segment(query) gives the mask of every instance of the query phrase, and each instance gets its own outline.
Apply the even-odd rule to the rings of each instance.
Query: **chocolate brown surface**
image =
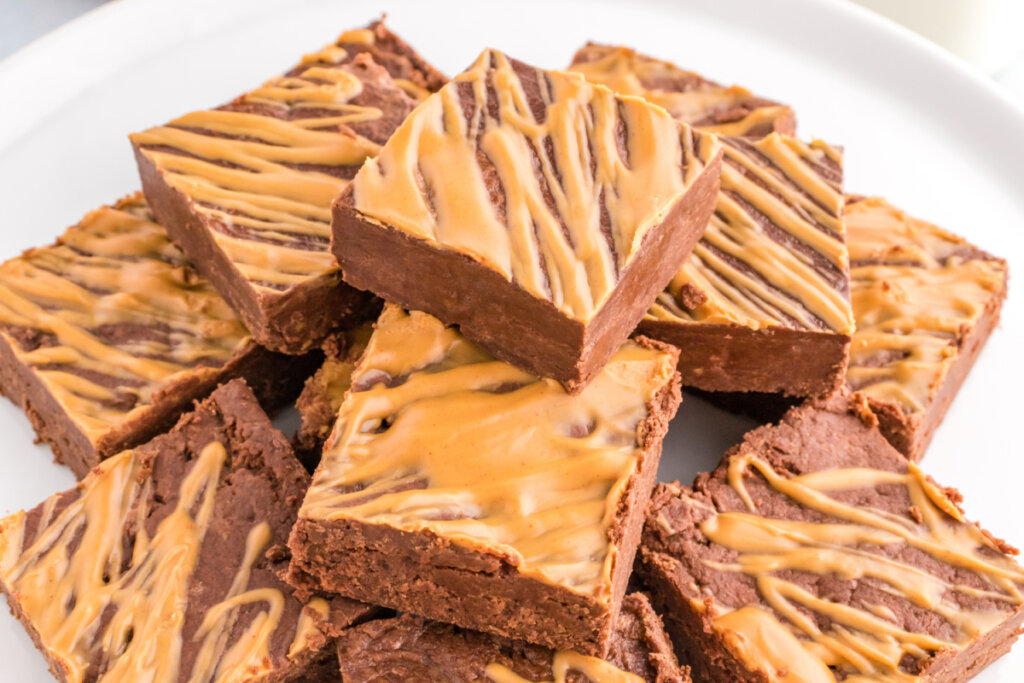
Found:
[[[661,441],[679,402],[675,350],[650,341],[628,342],[584,392],[571,396],[554,380],[537,378],[494,358],[433,317],[387,305],[355,373],[289,542],[294,556],[289,580],[301,593],[319,589],[470,628],[559,648],[599,654],[605,651],[631,569],[645,504],[656,475]]]
[[[55,676],[61,681],[138,680],[152,676],[160,680],[262,680],[271,681],[322,680],[324,660],[331,657],[331,639],[325,633],[333,634],[369,614],[370,608],[344,600],[316,598],[304,607],[277,576],[288,562],[284,543],[309,480],[283,435],[273,428],[243,380],[222,385],[168,433],[143,446],[106,460],[74,489],[56,496],[27,513],[18,513],[0,522],[0,544],[4,548],[0,577],[12,608],[46,657]]]
[[[416,103],[389,75],[389,67],[411,88],[436,85],[440,77],[379,22],[365,29],[347,32],[335,43],[307,56],[291,71],[214,110],[193,112],[168,123],[131,136],[143,187],[156,215],[197,266],[233,306],[261,345],[285,353],[297,354],[318,347],[328,333],[358,323],[374,310],[373,297],[345,285],[328,249],[331,200],[345,187],[365,159],[374,155]],[[374,61],[374,55],[388,62],[384,67]]]
[[[626,680],[623,672],[634,675],[636,683],[682,683],[690,681],[687,669],[680,667],[658,617],[643,594],[633,593],[624,598],[606,662],[564,651],[556,652],[546,648],[407,615],[370,622],[349,631],[338,640],[338,658],[344,683],[368,683],[372,681],[449,681],[453,683],[467,683],[494,680],[488,673],[517,676],[522,681],[560,681],[566,683],[607,683]]]
[[[68,465],[79,479],[103,459],[144,442],[169,429],[194,400],[202,398],[225,380],[244,376],[268,411],[293,400],[319,359],[315,355],[285,356],[260,348],[212,285],[196,272],[158,224],[139,193],[92,212],[50,246],[31,250],[0,265],[0,392],[25,411],[40,439],[52,447],[56,460]]]
[[[940,488],[893,449],[880,432],[864,398],[842,392],[825,403],[810,403],[791,410],[778,425],[756,429],[728,454],[716,471],[698,476],[692,487],[664,483],[657,488],[645,525],[639,567],[683,661],[693,666],[695,679],[711,681],[832,680],[890,680],[965,681],[1009,649],[1021,629],[1024,571],[1009,557],[1016,552],[963,518],[956,490]]]
[[[368,163],[334,205],[332,249],[348,283],[413,310],[421,310],[461,327],[464,334],[499,358],[541,376],[556,378],[573,392],[582,388],[632,331],[661,287],[669,280],[702,232],[716,188],[721,162],[713,138],[677,127],[665,113],[631,99],[627,104],[573,76],[539,70],[489,50],[473,66],[424,103],[383,149],[379,160]],[[577,143],[570,129],[587,138],[591,157],[585,161],[571,151]],[[460,107],[466,120],[445,124],[445,112]],[[618,148],[610,149],[602,127],[615,128]],[[558,89],[558,96],[541,93],[541,88]],[[662,187],[649,187],[654,176]]]

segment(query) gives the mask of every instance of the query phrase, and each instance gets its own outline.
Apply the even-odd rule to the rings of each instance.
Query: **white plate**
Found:
[[[586,39],[633,45],[723,81],[742,83],[761,94],[795,105],[803,137],[817,136],[846,146],[847,189],[860,193],[885,195],[900,206],[962,234],[1018,267],[1024,262],[1024,116],[988,82],[930,44],[841,0],[750,0],[626,3],[519,1],[494,5],[477,2],[396,0],[356,4],[327,0],[286,3],[278,0],[118,0],[64,27],[0,63],[0,257],[12,256],[22,248],[45,244],[88,211],[139,187],[126,135],[192,109],[219,104],[288,66],[347,27],[360,26],[387,8],[392,27],[447,73],[457,73],[488,45],[539,65],[560,68]],[[1024,459],[1016,429],[1020,420],[1024,313],[1021,299],[1012,290],[1001,324],[976,365],[930,449],[923,466],[941,482],[961,488],[969,515],[1012,543],[1024,544],[1024,518],[1018,506]],[[0,513],[31,506],[74,483],[69,471],[52,464],[47,448],[32,445],[33,436],[25,416],[5,402],[0,405],[0,433],[3,437]],[[730,417],[688,397],[665,447],[663,475],[689,480],[697,470],[710,468],[752,423]],[[28,683],[49,681],[43,661],[14,618],[0,616],[0,679]],[[1024,680],[1024,645],[979,676],[980,681]]]

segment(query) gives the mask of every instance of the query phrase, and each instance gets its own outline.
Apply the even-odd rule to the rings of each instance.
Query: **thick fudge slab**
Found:
[[[846,219],[851,259],[851,288],[856,327],[846,377],[847,386],[866,395],[874,412],[878,415],[883,433],[899,451],[913,460],[919,460],[999,318],[1002,302],[1006,295],[1008,273],[1006,263],[978,249],[961,238],[927,222],[913,218],[879,198],[854,198],[847,204]]]
[[[365,318],[373,297],[343,285],[340,272],[329,250],[331,201],[343,189],[365,159],[374,155],[416,104],[371,57],[384,48],[374,42],[380,27],[342,36],[337,43],[308,56],[291,71],[219,108],[191,113],[160,126],[130,136],[146,195],[159,221],[236,310],[261,345],[285,353],[300,353],[318,347],[328,333]]]
[[[335,203],[332,247],[348,283],[415,310],[425,311],[461,328],[462,333],[500,359],[579,391],[620,346],[689,252],[705,226],[717,188],[721,154],[715,138],[680,125],[659,108],[587,83],[578,75],[537,69],[488,49],[474,65],[420,105],[383,148],[379,159],[369,161]]]
[[[640,556],[641,571],[682,659],[693,667],[695,679],[707,681],[939,681],[953,683],[968,680],[1007,651],[1019,635],[1024,617],[1024,570],[1009,556],[1017,552],[962,517],[957,491],[940,487],[894,449],[876,428],[877,421],[863,397],[840,392],[826,404],[809,403],[790,411],[780,424],[752,430],[712,473],[699,475],[693,486],[659,485],[648,513]]]
[[[80,479],[104,458],[135,446],[170,428],[184,411],[226,379],[245,376],[268,409],[293,399],[315,366],[316,358],[283,356],[258,347],[243,324],[209,282],[197,274],[152,215],[140,194],[89,213],[51,246],[31,250],[0,265],[0,390],[27,413],[40,439],[51,445],[57,460],[69,466]]]
[[[668,62],[643,55],[630,48],[589,43],[575,53],[569,70],[581,73],[591,82],[600,83],[620,93],[642,97],[663,107],[679,120],[700,129],[726,136],[759,137],[775,132],[791,135],[795,134],[796,124],[795,114],[790,107],[754,95],[740,86],[723,86]]]
[[[274,429],[241,379],[221,386],[171,431],[140,447],[105,460],[75,488],[54,496],[30,511],[17,513],[0,521],[0,582],[12,609],[48,660],[52,672],[60,681],[249,681],[337,680],[313,676],[335,657],[328,634],[371,614],[371,608],[341,599],[313,598],[304,606],[277,576],[288,559],[284,544],[309,480],[283,435]]]
[[[626,342],[582,394],[570,395],[555,380],[538,378],[493,357],[432,316],[388,304],[360,361],[291,537],[293,584],[300,589],[319,589],[435,619],[551,647],[599,655],[605,651],[628,578],[643,513],[657,471],[661,441],[680,400],[674,349],[651,342]]]
[[[370,622],[350,630],[338,640],[338,658],[345,683],[368,683],[382,680],[405,681],[448,681],[452,683],[470,683],[481,681],[512,683],[548,681],[573,681],[577,683],[683,683],[689,681],[688,669],[680,667],[658,617],[643,594],[634,593],[624,597],[608,658],[602,659],[565,650],[557,651],[408,615]]]

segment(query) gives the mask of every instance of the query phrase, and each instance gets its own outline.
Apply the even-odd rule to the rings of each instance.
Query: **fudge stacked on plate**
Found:
[[[966,680],[1009,649],[1024,621],[1024,572],[1010,557],[1016,551],[964,519],[955,490],[939,487],[915,465],[998,318],[1006,287],[1006,263],[877,199],[844,195],[840,147],[796,138],[793,109],[622,48],[586,45],[567,71],[543,70],[491,49],[449,81],[379,21],[305,57],[291,70],[221,107],[193,113],[131,136],[144,191],[91,213],[55,243],[0,264],[0,389],[26,411],[39,436],[80,479],[78,486],[0,522],[0,587],[61,681],[709,681]],[[681,385],[742,409],[786,413],[778,423],[756,429],[691,486],[655,483],[663,438],[681,401]],[[265,413],[295,402],[303,420],[291,445]]]

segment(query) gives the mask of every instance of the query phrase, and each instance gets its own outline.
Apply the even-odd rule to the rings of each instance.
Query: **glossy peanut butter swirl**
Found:
[[[379,158],[366,163],[353,181],[355,208],[367,218],[439,247],[464,253],[577,320],[587,321],[598,311],[636,255],[647,232],[660,222],[718,152],[715,139],[680,126],[663,110],[636,98],[622,98],[573,74],[538,70],[489,49],[468,69],[419,106],[386,144]]]
[[[753,329],[776,327],[852,334],[853,320],[848,289],[849,260],[842,217],[841,151],[818,140],[809,144],[776,133],[754,142],[736,138],[723,138],[724,158],[722,178],[716,208],[703,237],[672,282],[651,307],[647,319],[673,322],[739,325]]]
[[[751,578],[764,605],[723,604],[717,597],[712,614],[715,626],[733,651],[749,668],[763,672],[771,681],[830,682],[837,680],[907,682],[917,680],[918,666],[947,649],[962,649],[1007,619],[1023,603],[1024,572],[978,527],[965,521],[953,501],[912,464],[904,472],[857,468],[823,470],[794,476],[776,469],[757,455],[742,452],[729,460],[727,481],[747,506],[746,511],[715,512],[699,525],[708,540],[733,552],[730,560],[704,562],[717,571],[742,573]],[[788,506],[797,505],[811,510],[810,522],[759,513],[758,504],[766,494],[748,491],[752,476],[762,479]],[[869,490],[884,498],[907,496],[909,514],[899,514],[867,505],[855,492]],[[829,580],[873,585],[878,604],[860,590],[820,587]],[[910,617],[896,615],[892,608],[902,603],[911,605]],[[928,630],[910,627],[918,618],[929,624]],[[828,590],[853,598],[830,599]]]
[[[361,361],[299,516],[312,519],[351,519],[412,531],[427,530],[464,547],[503,558],[524,574],[604,600],[610,596],[609,573],[617,551],[608,534],[630,479],[640,468],[648,403],[675,375],[672,355],[627,342],[580,395],[569,396],[555,380],[539,379],[503,362],[497,361],[431,316],[387,306]]]
[[[723,86],[705,79],[696,73],[684,70],[671,63],[642,55],[629,48],[589,44],[577,52],[569,70],[583,74],[589,81],[602,84],[622,94],[638,96],[663,107],[678,120],[716,134],[732,136],[763,135],[775,129],[788,130],[794,125],[792,111],[789,107],[755,97],[747,90],[738,86]]]
[[[63,670],[66,680],[75,683],[85,680],[128,683],[136,681],[200,683],[259,680],[272,668],[268,644],[279,625],[286,596],[274,588],[248,588],[251,569],[272,541],[269,524],[259,521],[249,530],[244,556],[238,566],[222,568],[234,577],[222,601],[212,606],[191,638],[200,645],[191,670],[182,670],[183,629],[192,579],[207,530],[213,520],[215,497],[227,454],[222,444],[213,441],[198,454],[179,489],[179,500],[150,536],[145,522],[150,513],[152,486],[143,460],[130,450],[107,460],[82,481],[77,491],[52,497],[43,506],[37,529],[27,536],[25,512],[18,513],[0,522],[0,573],[7,592],[14,596],[51,660]],[[237,632],[240,609],[258,607],[255,616],[250,611],[245,628]],[[301,625],[295,639],[308,638],[308,626]],[[73,499],[65,506],[59,505],[69,495]]]
[[[283,290],[336,269],[329,251],[331,203],[364,159],[376,154],[380,145],[356,133],[352,127],[382,117],[380,108],[352,102],[365,90],[358,68],[342,63],[349,55],[344,49],[333,45],[311,55],[292,74],[276,77],[222,108],[189,113],[166,124],[130,136],[133,142],[156,167],[165,182],[193,202],[192,210],[209,220],[217,244],[252,285],[262,290]]]
[[[975,249],[963,239],[929,223],[911,217],[877,197],[850,203],[846,211],[851,259],[851,295],[857,329],[852,342],[847,377],[848,385],[873,399],[897,404],[907,415],[926,410],[960,352],[960,342],[988,309],[995,306],[1006,290],[1007,264]]]
[[[150,407],[159,393],[179,381],[208,378],[251,341],[247,330],[212,286],[197,275],[152,216],[139,195],[92,212],[64,234],[56,245],[35,249],[0,265],[0,331],[20,362],[31,368],[83,433],[96,445],[102,437]]]
[[[643,679],[636,675],[622,670],[606,660],[569,651],[563,650],[555,653],[552,660],[553,680],[545,683],[568,683],[571,673],[582,677],[590,683],[643,683]],[[521,677],[505,665],[495,663],[487,666],[486,674],[493,683],[531,683],[528,679]]]

